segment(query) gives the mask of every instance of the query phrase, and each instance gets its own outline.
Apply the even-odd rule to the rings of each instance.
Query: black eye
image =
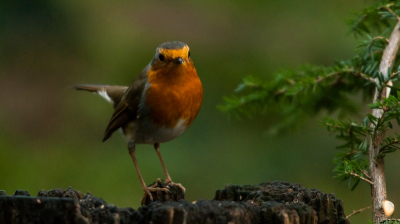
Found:
[[[158,55],[160,61],[164,61],[164,56],[161,54]]]
[[[188,57],[190,57],[190,50],[188,53]]]

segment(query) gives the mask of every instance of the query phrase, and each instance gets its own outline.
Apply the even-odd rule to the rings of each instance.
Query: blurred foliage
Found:
[[[360,181],[360,177],[367,179],[370,179],[368,164],[369,157],[368,153],[369,145],[369,139],[374,139],[378,134],[386,132],[390,129],[394,129],[392,122],[397,122],[397,125],[400,125],[400,97],[388,96],[388,98],[384,98],[376,103],[369,104],[370,109],[379,109],[383,110],[382,117],[376,117],[369,112],[361,125],[354,121],[336,121],[330,118],[326,118],[320,123],[323,125],[332,133],[338,133],[337,138],[345,142],[344,144],[337,147],[337,148],[342,150],[342,153],[337,154],[334,161],[337,165],[334,170],[337,174],[337,177],[347,180],[350,187],[353,191]],[[380,146],[379,152],[377,156],[383,158],[389,153],[395,152],[400,148],[398,145],[400,142],[400,135],[394,132],[393,136],[386,136]],[[370,123],[374,123],[374,127],[372,129]],[[400,91],[396,94],[400,96]]]
[[[362,67],[355,67],[354,64],[348,61],[342,61],[331,67],[326,67],[310,65],[303,66],[296,70],[285,70],[278,73],[273,81],[264,81],[250,76],[244,79],[242,84],[240,84],[236,91],[245,90],[249,92],[243,95],[224,98],[226,103],[225,105],[218,107],[223,111],[234,115],[238,117],[242,115],[250,116],[256,113],[266,114],[271,108],[274,110],[280,110],[285,118],[284,122],[280,122],[275,128],[279,133],[300,123],[301,119],[318,114],[322,110],[326,110],[331,113],[340,110],[341,115],[347,112],[356,113],[358,108],[355,100],[351,100],[350,96],[362,91],[365,100],[369,99],[374,86],[369,84],[373,83],[372,74],[376,73],[377,66],[367,67],[363,73]]]
[[[255,114],[265,114],[271,111],[280,111],[285,118],[285,122],[280,122],[274,129],[274,133],[279,133],[299,124],[302,119],[310,116],[314,116],[323,110],[330,113],[339,112],[339,117],[358,112],[361,104],[371,100],[378,75],[379,64],[383,51],[386,46],[388,33],[386,30],[378,36],[371,37],[370,32],[375,31],[380,31],[384,28],[393,29],[392,21],[397,19],[397,14],[392,14],[399,11],[399,3],[393,1],[385,0],[363,9],[361,14],[356,15],[356,19],[349,22],[353,33],[359,35],[365,35],[366,39],[360,42],[356,49],[356,54],[352,59],[338,61],[332,66],[305,65],[295,69],[283,70],[273,75],[273,80],[262,80],[253,76],[247,76],[236,89],[237,94],[224,98],[226,104],[218,106],[220,110],[238,118],[243,115],[249,117]],[[359,99],[351,99],[354,95],[361,92],[363,100],[360,104]],[[398,57],[395,66],[399,65]]]
[[[165,41],[180,40],[190,45],[193,60],[204,87],[204,97],[202,109],[192,125],[182,136],[161,146],[161,152],[169,172],[175,182],[182,183],[187,191],[186,200],[212,199],[215,190],[228,183],[249,184],[278,180],[301,183],[306,187],[334,193],[345,202],[346,214],[354,208],[365,206],[370,200],[364,195],[371,190],[361,185],[351,195],[336,181],[331,179],[333,151],[329,149],[338,143],[312,121],[298,127],[302,131],[267,139],[264,130],[286,120],[277,106],[273,115],[266,117],[257,116],[244,122],[227,121],[225,115],[214,108],[221,103],[221,97],[232,91],[244,75],[256,75],[261,80],[273,79],[272,73],[284,67],[296,68],[306,63],[336,67],[331,58],[351,58],[356,41],[346,36],[348,29],[342,25],[349,14],[367,4],[366,0],[343,1],[232,1],[177,1],[169,2],[157,0],[143,1],[28,1],[0,1],[0,188],[11,194],[17,189],[24,189],[35,195],[40,189],[65,188],[71,186],[84,192],[88,191],[118,206],[138,207],[142,196],[140,184],[126,149],[126,142],[117,133],[104,144],[101,139],[113,108],[98,96],[74,91],[67,87],[81,83],[129,85],[151,59],[157,46]],[[150,145],[139,145],[137,151],[138,163],[147,184],[163,176],[156,154]],[[389,162],[399,158],[394,154],[387,159],[387,176],[397,176],[395,163]],[[397,178],[388,178],[388,194],[395,194],[400,183]],[[353,222],[363,222],[369,214],[352,217]],[[400,199],[393,198],[393,203],[400,203]],[[347,96],[355,101],[359,96]],[[380,39],[375,44],[385,44]],[[324,115],[325,108],[319,114]]]
[[[305,65],[296,69],[284,70],[274,74],[274,80],[264,80],[251,76],[244,78],[242,83],[237,87],[236,92],[233,96],[224,98],[225,104],[218,107],[221,111],[239,118],[243,116],[250,117],[256,115],[270,116],[271,112],[279,113],[285,118],[272,128],[272,134],[279,134],[298,126],[308,117],[314,117],[324,111],[331,114],[335,113],[340,117],[338,121],[327,117],[321,123],[332,133],[337,133],[337,138],[345,142],[338,147],[343,151],[334,157],[336,177],[348,180],[348,185],[353,191],[361,179],[371,183],[369,172],[369,140],[372,139],[372,144],[377,144],[377,136],[393,128],[393,122],[400,126],[400,92],[392,91],[391,95],[369,105],[369,109],[379,109],[383,111],[382,117],[376,117],[368,112],[361,124],[353,120],[344,118],[355,113],[360,113],[361,109],[360,105],[370,102],[376,89],[379,97],[386,87],[397,90],[392,84],[398,82],[400,70],[391,71],[390,67],[385,74],[380,73],[379,66],[383,52],[388,43],[387,39],[400,17],[400,1],[386,0],[380,0],[362,9],[361,13],[356,15],[354,20],[349,22],[351,32],[358,36],[365,37],[356,48],[356,55],[349,60],[339,60],[332,66]],[[379,144],[379,153],[376,157],[381,158],[399,149],[400,135],[395,132],[391,135],[384,137],[383,142]],[[399,56],[393,64],[396,69],[399,65]],[[354,95],[362,94],[362,98],[354,98]]]

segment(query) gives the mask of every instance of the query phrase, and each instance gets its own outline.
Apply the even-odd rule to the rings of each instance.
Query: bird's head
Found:
[[[175,42],[166,42],[162,44],[156,49],[156,53],[152,61],[152,66],[159,68],[165,68],[170,67],[183,66],[185,67],[191,64],[192,64],[192,62],[190,58],[190,53],[189,48],[185,43],[177,41],[173,41]]]

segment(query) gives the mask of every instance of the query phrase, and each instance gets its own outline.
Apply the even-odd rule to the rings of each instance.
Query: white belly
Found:
[[[183,133],[188,127],[185,123],[185,119],[180,119],[174,127],[170,128],[162,127],[160,128],[146,121],[139,121],[133,122],[124,127],[123,131],[128,141],[134,140],[133,141],[138,144],[149,144],[162,143],[167,142],[177,137]]]

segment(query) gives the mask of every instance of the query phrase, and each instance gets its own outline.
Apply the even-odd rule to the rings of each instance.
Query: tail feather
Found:
[[[83,90],[91,92],[96,92],[96,93],[102,89],[102,88],[104,89],[108,87],[108,85],[99,85],[83,84],[78,84],[80,85],[75,85],[71,87],[77,90]]]
[[[103,97],[104,98],[109,102],[113,103],[114,107],[118,104],[128,88],[127,86],[119,86],[99,85],[86,84],[82,84],[78,85],[75,85],[71,87],[77,90],[82,90],[91,92],[96,93]]]

